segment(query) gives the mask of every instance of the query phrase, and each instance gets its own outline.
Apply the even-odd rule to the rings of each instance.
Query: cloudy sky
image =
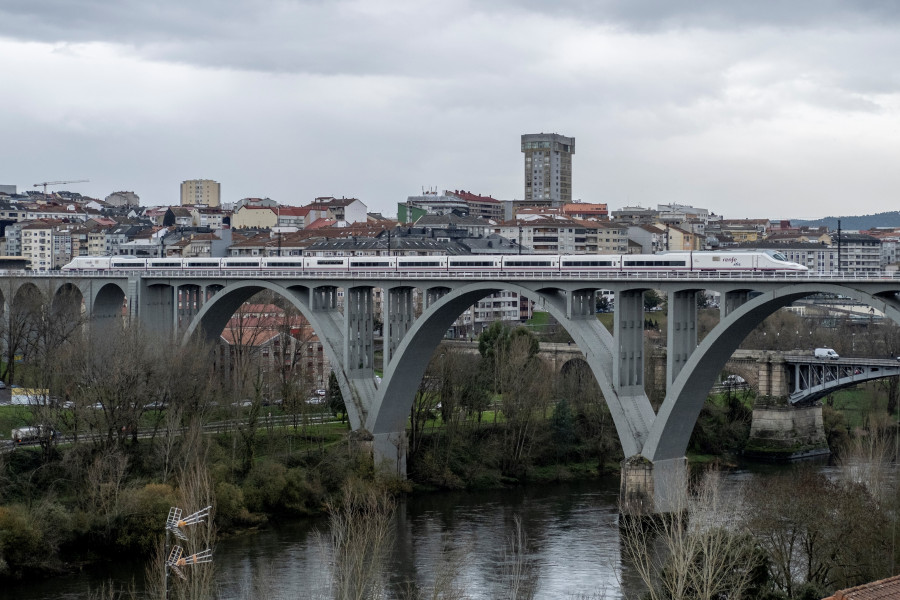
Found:
[[[116,190],[135,190],[146,204],[176,204],[181,180],[206,177],[221,182],[224,202],[256,195],[298,205],[324,195],[359,197],[373,210],[396,215],[396,203],[425,188],[462,189],[506,199],[524,197],[521,133],[556,132],[575,137],[574,197],[615,207],[677,202],[699,206],[733,217],[812,217],[900,210],[900,3],[893,1],[782,0],[745,2],[642,0],[439,0],[152,0],[1,0],[0,9],[0,184],[16,184],[21,191],[46,180],[91,179],[65,188],[101,198]]]

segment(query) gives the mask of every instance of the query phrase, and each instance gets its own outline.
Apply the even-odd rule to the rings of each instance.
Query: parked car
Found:
[[[317,389],[316,392],[317,395],[320,396],[324,397],[326,394],[326,390],[324,389]]]
[[[5,389],[6,387],[5,383],[2,381],[0,381],[0,389]]]

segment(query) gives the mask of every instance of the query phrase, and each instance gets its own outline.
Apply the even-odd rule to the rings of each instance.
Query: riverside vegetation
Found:
[[[390,539],[391,496],[418,488],[472,488],[590,476],[616,468],[622,458],[612,421],[593,376],[584,363],[574,362],[557,375],[537,356],[538,336],[524,329],[495,324],[481,335],[477,355],[443,347],[437,351],[419,388],[409,418],[409,483],[380,478],[362,449],[349,441],[345,424],[320,417],[341,413],[342,399],[333,381],[324,404],[307,403],[311,382],[298,359],[272,369],[251,342],[236,345],[228,370],[223,370],[213,349],[200,346],[176,347],[135,328],[94,328],[87,333],[71,315],[47,314],[34,303],[30,310],[14,307],[3,335],[9,353],[4,375],[32,392],[36,405],[2,408],[0,419],[4,431],[26,423],[48,425],[66,437],[42,437],[39,446],[0,454],[0,577],[23,577],[35,572],[60,572],[115,555],[156,556],[146,578],[151,597],[162,597],[161,529],[170,505],[190,511],[213,504],[214,521],[192,533],[198,548],[208,546],[219,536],[265,525],[271,518],[329,513],[331,534],[322,544],[331,550],[337,598],[378,597],[378,561]],[[764,497],[748,493],[741,519],[730,514],[709,522],[711,489],[706,483],[699,494],[684,494],[689,526],[671,522],[657,531],[626,532],[627,548],[654,598],[797,598],[897,572],[897,489],[884,470],[891,453],[890,389],[870,388],[888,399],[884,410],[849,415],[828,409],[829,439],[843,448],[849,479],[837,483],[813,475],[785,478]],[[692,454],[723,457],[740,449],[749,432],[750,393],[730,393],[710,399],[698,422],[691,443]],[[175,595],[187,598],[213,597],[211,566],[199,566],[187,584],[175,583]],[[714,555],[727,558],[719,583],[698,580],[698,567]],[[451,570],[439,578],[443,597],[465,597]],[[649,368],[648,393],[657,406],[664,393],[656,369]],[[515,597],[528,597],[529,582],[511,575]],[[823,498],[837,499],[826,517],[809,509]],[[526,541],[512,541],[512,555],[527,562]],[[643,544],[666,539],[668,551],[660,556]],[[661,344],[660,327],[648,330],[648,349]],[[853,421],[867,434],[851,438],[847,426]],[[563,341],[565,334],[551,329],[538,334]],[[732,569],[736,561],[749,566],[739,573]],[[776,319],[764,327],[787,327]],[[722,590],[743,589],[738,596]]]

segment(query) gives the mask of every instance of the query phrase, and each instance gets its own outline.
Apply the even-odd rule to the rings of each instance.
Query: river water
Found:
[[[627,564],[622,560],[617,519],[618,476],[590,481],[525,487],[500,491],[437,493],[416,496],[401,503],[397,511],[395,540],[389,561],[388,596],[398,598],[413,585],[426,591],[450,565],[459,565],[456,586],[472,599],[502,598],[509,584],[510,546],[520,520],[530,554],[522,578],[537,582],[536,599],[620,599],[640,588]],[[328,529],[326,519],[279,522],[259,532],[221,540],[216,544],[214,560],[220,599],[264,598],[328,598],[328,563],[316,532]],[[122,584],[135,581],[140,589],[144,570],[142,564],[113,564],[72,576],[28,582],[0,590],[0,597],[21,600],[56,598],[68,600],[84,599],[104,581],[111,578]],[[737,484],[752,477],[751,469],[728,473],[725,484]],[[752,467],[756,470],[773,467]]]

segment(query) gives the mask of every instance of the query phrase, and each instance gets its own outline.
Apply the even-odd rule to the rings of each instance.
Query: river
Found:
[[[508,581],[509,547],[520,519],[530,554],[523,577],[537,583],[536,599],[618,599],[637,585],[621,556],[617,514],[618,476],[598,480],[480,492],[447,492],[418,495],[401,503],[397,509],[395,541],[390,557],[388,595],[397,598],[412,585],[428,590],[449,565],[459,565],[456,585],[472,599],[498,598]],[[220,599],[263,598],[328,598],[328,564],[315,531],[327,529],[326,519],[279,522],[256,533],[219,540],[214,558]],[[113,564],[75,575],[18,584],[0,591],[0,598],[82,600],[109,577],[121,583],[143,581],[143,564]],[[753,466],[727,474],[725,484],[732,485],[748,480],[753,473],[778,467]]]

